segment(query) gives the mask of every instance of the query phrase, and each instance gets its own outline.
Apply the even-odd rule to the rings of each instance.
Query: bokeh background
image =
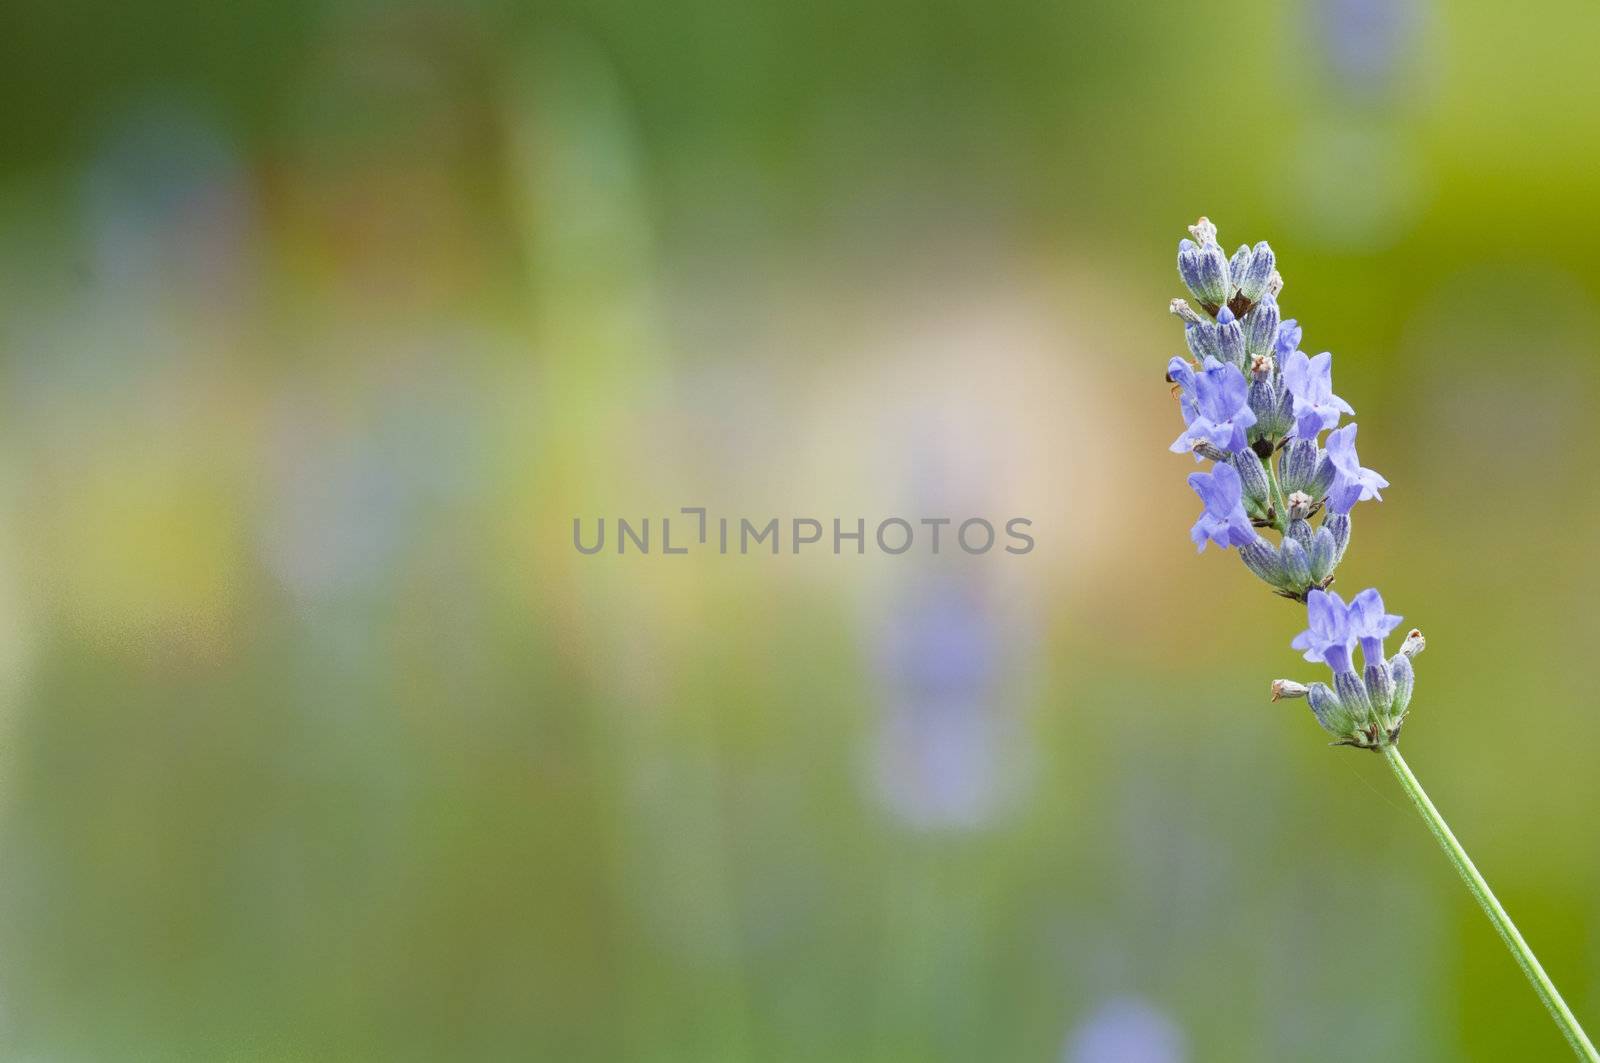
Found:
[[[1287,648],[1301,617],[1216,550],[1196,559],[1164,363],[1180,349],[1174,243],[1203,211],[1228,245],[1271,239],[1309,350],[1336,352],[1340,390],[1360,411],[1362,456],[1394,483],[1383,504],[1360,508],[1341,588],[1372,585],[1427,635],[1407,754],[1580,1015],[1600,1025],[1600,723],[1595,708],[1600,337],[1600,7],[1366,0],[1242,4],[807,2],[65,4],[12,0],[0,46],[0,1057],[32,1063],[135,1060],[980,1061],[1530,1060],[1564,1058],[1554,1027],[1376,757],[1328,748],[1302,703],[1267,704],[1268,680],[1316,673]],[[697,504],[734,517],[1030,516],[1039,546],[1028,556],[579,556],[571,519],[661,516]]]

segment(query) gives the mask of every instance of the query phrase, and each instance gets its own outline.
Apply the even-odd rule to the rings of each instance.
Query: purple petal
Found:
[[[1195,373],[1193,365],[1186,359],[1180,356],[1174,356],[1169,362],[1167,368],[1167,376],[1175,383],[1186,390],[1192,389],[1194,385]]]
[[[1331,352],[1323,352],[1309,359],[1307,381],[1310,391],[1319,398],[1326,398],[1332,394],[1331,375]]]
[[[1287,355],[1283,360],[1281,371],[1285,384],[1290,392],[1298,397],[1305,392],[1309,376],[1309,357],[1302,351],[1295,350]]]

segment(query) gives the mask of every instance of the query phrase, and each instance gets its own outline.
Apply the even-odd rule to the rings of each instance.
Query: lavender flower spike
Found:
[[[1337,427],[1341,414],[1354,415],[1354,410],[1346,401],[1333,394],[1331,378],[1331,353],[1325,352],[1309,358],[1303,351],[1295,350],[1284,359],[1282,371],[1283,379],[1293,399],[1296,422],[1296,437],[1313,440],[1322,430]]]
[[[1188,476],[1188,482],[1202,500],[1206,508],[1191,530],[1191,540],[1197,545],[1197,552],[1203,552],[1209,540],[1222,547],[1243,546],[1258,538],[1244,511],[1242,500],[1242,483],[1238,473],[1231,465],[1217,464],[1209,474],[1195,473]]]
[[[1338,422],[1355,411],[1332,390],[1331,353],[1311,357],[1299,349],[1303,331],[1295,319],[1281,319],[1276,301],[1284,286],[1268,244],[1242,245],[1229,261],[1220,249],[1215,226],[1202,217],[1179,247],[1179,270],[1205,314],[1176,299],[1170,310],[1184,322],[1188,344],[1198,363],[1173,358],[1166,379],[1177,387],[1185,431],[1170,448],[1215,463],[1211,471],[1187,477],[1205,507],[1189,534],[1201,553],[1210,542],[1237,548],[1241,563],[1282,597],[1306,603],[1307,627],[1290,642],[1309,661],[1325,663],[1333,673],[1331,684],[1280,679],[1272,684],[1273,700],[1302,697],[1335,745],[1372,750],[1382,757],[1510,951],[1576,1055],[1589,1063],[1600,1063],[1597,1050],[1401,755],[1398,743],[1416,689],[1413,659],[1426,645],[1420,630],[1412,629],[1395,655],[1386,660],[1384,642],[1403,618],[1386,612],[1380,592],[1368,587],[1347,602],[1328,588],[1350,542],[1350,511],[1357,501],[1380,498],[1388,480],[1360,464],[1355,445],[1357,425]],[[1352,656],[1359,644],[1363,671],[1357,675]],[[1256,529],[1277,534],[1276,545]]]

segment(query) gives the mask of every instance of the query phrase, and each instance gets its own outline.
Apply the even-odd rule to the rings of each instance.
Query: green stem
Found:
[[[1566,1004],[1534,954],[1404,760],[1395,744],[1386,742],[1382,748],[1385,758],[1442,849],[1449,858],[1470,892],[1488,917],[1577,1056],[1591,1063],[1600,1063],[1600,1055]]]
[[[1289,522],[1287,497],[1280,483],[1276,468],[1279,451],[1275,447],[1264,463],[1269,485],[1269,503],[1273,509],[1275,528],[1282,535],[1286,535]]]

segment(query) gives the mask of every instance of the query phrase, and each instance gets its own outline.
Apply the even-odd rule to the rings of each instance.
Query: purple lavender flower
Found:
[[[1184,393],[1192,394],[1195,386],[1195,373],[1194,366],[1186,359],[1180,356],[1175,356],[1169,360],[1167,368],[1167,379],[1180,387]]]
[[[1328,434],[1325,447],[1337,474],[1334,487],[1330,494],[1339,493],[1343,508],[1334,512],[1347,512],[1354,501],[1373,499],[1381,500],[1380,489],[1389,486],[1389,482],[1376,471],[1361,467],[1355,447],[1355,438],[1358,426],[1353,423]]]
[[[1336,675],[1351,671],[1351,655],[1357,638],[1353,631],[1349,608],[1337,593],[1312,589],[1307,598],[1308,628],[1293,639],[1290,647],[1303,651],[1304,660],[1327,663]]]
[[[1191,540],[1197,545],[1197,552],[1203,552],[1209,540],[1224,548],[1247,545],[1258,538],[1243,508],[1241,477],[1231,465],[1217,464],[1209,474],[1195,473],[1188,476],[1188,483],[1204,503],[1204,511],[1191,530]]]
[[[1355,414],[1349,403],[1333,394],[1331,380],[1331,353],[1324,352],[1314,357],[1307,356],[1303,351],[1295,350],[1288,354],[1282,363],[1283,380],[1293,398],[1297,438],[1314,439],[1322,430],[1337,427],[1341,414]]]
[[[1351,635],[1360,642],[1364,661],[1369,665],[1381,662],[1383,658],[1383,643],[1387,636],[1403,620],[1401,616],[1386,613],[1380,593],[1374,588],[1368,588],[1355,596],[1349,604],[1348,611],[1350,622]]]
[[[1288,355],[1296,350],[1301,341],[1303,332],[1296,319],[1291,318],[1281,321],[1276,336],[1274,344],[1274,353],[1281,363]]]
[[[1177,387],[1180,412],[1186,426],[1192,423],[1197,413],[1195,404],[1196,386],[1196,373],[1193,365],[1181,356],[1175,356],[1168,361],[1166,379]]]
[[[1347,517],[1356,502],[1361,501],[1362,487],[1359,482],[1349,482],[1336,478],[1326,497],[1326,504],[1330,517],[1336,516]]]
[[[1241,371],[1235,366],[1208,359],[1202,372],[1193,375],[1192,402],[1179,401],[1187,427],[1170,448],[1175,453],[1192,452],[1197,444],[1208,443],[1222,450],[1234,452],[1244,449],[1248,444],[1247,429],[1256,424],[1256,415],[1248,406],[1248,386]],[[1169,362],[1169,376],[1174,371]]]

